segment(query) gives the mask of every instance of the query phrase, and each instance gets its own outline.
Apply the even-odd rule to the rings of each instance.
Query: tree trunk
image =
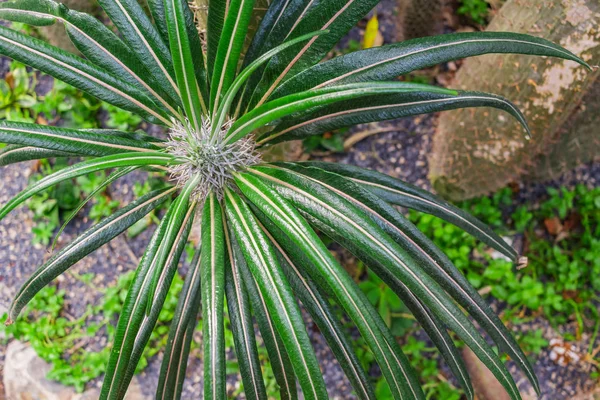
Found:
[[[496,110],[472,109],[446,113],[441,116],[433,144],[433,150],[430,160],[430,178],[435,189],[444,196],[457,200],[488,193],[519,179],[543,179],[590,160],[600,152],[600,143],[596,133],[600,118],[599,113],[600,71],[589,72],[571,61],[528,56],[487,55],[465,61],[456,76],[453,87],[459,89],[477,90],[500,94],[515,102],[528,118],[533,134],[533,140],[525,141],[521,126],[509,116]],[[526,33],[546,38],[563,46],[593,64],[600,63],[600,2],[596,0],[509,0],[490,24],[488,31],[508,31]]]
[[[398,24],[400,40],[405,40],[440,34],[443,29],[443,20],[442,9],[444,4],[444,0],[398,0],[399,15]]]

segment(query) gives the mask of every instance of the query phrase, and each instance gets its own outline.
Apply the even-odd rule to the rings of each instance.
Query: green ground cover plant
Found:
[[[252,321],[257,322],[282,398],[297,398],[296,381],[307,399],[327,398],[327,390],[300,313],[298,298],[315,320],[360,398],[376,398],[375,391],[333,311],[330,299],[344,310],[369,346],[394,398],[426,398],[418,375],[370,300],[331,254],[315,230],[322,232],[354,253],[400,297],[443,355],[469,399],[474,397],[470,380],[447,328],[466,343],[505,387],[513,400],[521,397],[501,358],[461,310],[465,309],[521,368],[539,393],[539,384],[526,357],[507,328],[443,253],[390,204],[401,205],[446,219],[516,262],[519,254],[481,222],[433,195],[382,174],[346,165],[319,163],[267,163],[261,158],[265,147],[361,123],[466,107],[496,107],[518,119],[528,133],[524,115],[508,100],[489,94],[455,90],[393,80],[415,70],[451,60],[488,53],[517,53],[564,58],[590,67],[577,56],[546,40],[522,34],[482,32],[445,35],[357,51],[320,62],[343,36],[377,4],[378,0],[272,2],[247,49],[242,49],[254,11],[253,0],[210,0],[207,33],[200,37],[186,0],[149,0],[149,16],[136,0],[98,0],[120,36],[94,17],[71,10],[51,0],[23,0],[0,4],[0,18],[36,26],[63,23],[74,45],[86,58],[71,54],[22,33],[0,26],[0,53],[42,71],[108,103],[165,128],[168,134],[158,139],[138,130],[86,129],[8,121],[0,121],[0,141],[11,145],[2,152],[4,163],[51,157],[85,158],[34,183],[0,208],[0,219],[33,196],[65,181],[100,171],[110,171],[111,180],[140,169],[167,171],[169,185],[139,197],[96,224],[58,251],[32,275],[15,296],[6,321],[10,326],[39,291],[79,260],[122,233],[167,201],[171,201],[138,266],[121,309],[103,380],[101,399],[123,399],[172,290],[177,292],[178,301],[168,331],[156,398],[180,398],[197,315],[202,312],[204,398],[223,399],[226,388],[226,314],[229,318],[239,369],[247,398],[268,398]],[[190,230],[199,229],[202,238],[181,289],[172,287]]]

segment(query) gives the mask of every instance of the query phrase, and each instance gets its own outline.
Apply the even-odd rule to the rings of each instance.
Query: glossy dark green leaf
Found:
[[[146,305],[146,316],[143,320],[137,332],[131,353],[124,374],[120,374],[118,381],[120,381],[119,398],[123,398],[136,371],[138,364],[149,341],[163,307],[182,254],[183,254],[192,225],[196,208],[196,202],[189,202],[188,193],[185,189],[181,198],[174,206],[181,207],[181,211],[176,210],[176,214],[165,234],[167,238],[160,247],[169,249],[167,255],[163,260],[157,257],[154,263],[155,269],[161,271],[156,282],[148,292],[147,303],[151,304],[150,311]],[[172,225],[178,225],[174,235],[169,232]],[[178,371],[178,379],[181,375],[181,371]],[[158,254],[162,254],[160,248]]]
[[[200,248],[195,254],[185,279],[183,287],[179,295],[179,299],[169,331],[169,335],[165,349],[155,398],[161,400],[180,399],[187,366],[190,347],[201,304],[200,280]]]
[[[0,18],[41,27],[59,21],[64,23],[68,34],[76,48],[91,61],[95,64],[109,72],[114,76],[121,79],[134,86],[141,85],[143,89],[156,103],[173,115],[178,114],[170,104],[173,100],[160,89],[136,55],[109,29],[103,23],[89,15],[72,10],[52,0],[22,0],[18,2],[11,2],[0,4]]]
[[[251,16],[252,16],[255,0],[232,0],[228,3],[229,11],[224,22],[213,67],[213,72],[211,80],[210,107],[211,111],[215,112],[219,109],[219,105],[223,95],[228,91],[235,78],[241,53],[246,36]]]
[[[73,154],[59,151],[36,148],[36,147],[13,145],[9,145],[0,150],[0,166],[5,166],[10,164],[33,160],[48,158],[63,157],[73,156]]]
[[[230,0],[209,0],[208,3],[207,30],[206,34],[207,50],[207,57],[208,81],[211,82],[214,75],[214,68],[220,41],[222,34],[223,27],[229,8]]]
[[[233,142],[272,122],[296,113],[301,113],[317,107],[321,107],[347,100],[370,96],[385,96],[394,94],[427,93],[433,93],[444,94],[448,96],[456,96],[458,92],[428,85],[415,84],[402,82],[374,82],[365,84],[361,83],[321,89],[313,91],[304,92],[284,97],[267,103],[244,115],[233,124],[227,135],[226,142]]]
[[[204,393],[202,398],[218,400],[226,398],[226,384],[224,332],[225,270],[225,240],[221,206],[215,194],[210,194],[205,202],[202,220],[202,240],[201,273],[203,284],[201,289],[202,295],[203,341]]]
[[[86,231],[59,252],[54,255],[45,263],[37,269],[19,290],[9,308],[9,321],[14,321],[25,305],[34,297],[36,293],[78,261],[116,237],[148,213],[157,207],[173,194],[174,189],[166,191],[162,190],[152,192],[138,199]]]
[[[453,224],[510,258],[515,263],[518,258],[518,253],[489,227],[468,213],[425,190],[388,175],[378,172],[350,165],[335,163],[307,162],[300,165],[313,166],[344,176],[371,191],[386,202],[433,215]]]
[[[227,216],[249,267],[256,279],[260,290],[266,301],[267,308],[281,337],[289,356],[294,360],[293,367],[302,388],[305,398],[310,399],[319,399],[327,397],[327,392],[319,366],[304,325],[300,311],[279,264],[276,259],[276,255],[267,238],[258,225],[248,206],[233,191],[227,190],[225,197]]]
[[[9,212],[21,204],[30,197],[62,181],[96,171],[119,167],[135,166],[166,165],[173,161],[172,156],[161,153],[122,153],[85,161],[63,169],[45,177],[39,181],[34,183],[13,198],[0,209],[0,219],[4,218]]]
[[[340,196],[344,197],[364,210],[371,218],[375,222],[402,246],[413,254],[420,263],[434,269],[439,268],[437,264],[440,258],[446,267],[462,277],[448,259],[425,237],[393,208],[367,191],[345,178],[314,167],[309,168],[289,163],[279,165],[303,174],[325,185]],[[408,307],[439,349],[470,399],[473,398],[473,390],[464,364],[452,341],[445,330],[443,323],[425,307],[419,299],[413,295],[407,287],[384,269],[379,268],[375,265],[375,270],[388,286],[390,286]],[[460,288],[458,296],[454,290],[455,299],[460,298],[464,300],[458,302],[463,306],[478,302],[470,297],[474,294],[485,305],[483,310],[477,303],[478,315],[483,315],[486,322],[490,318],[487,313],[494,315],[489,308],[476,292],[467,283],[467,287],[471,289],[468,294],[463,296],[464,289]],[[452,286],[454,277],[442,274],[430,273],[444,288]],[[498,321],[501,328],[494,326],[495,330],[500,332],[500,336],[508,336],[517,349],[516,354],[523,355],[506,328]],[[439,257],[430,256],[431,251]],[[505,344],[507,339],[502,339]]]
[[[510,114],[519,121],[524,128],[528,138],[530,132],[525,118],[519,109],[509,101],[501,97],[484,93],[459,91],[455,94],[421,92],[370,96],[351,99],[285,118],[272,130],[260,137],[258,141],[259,145],[273,144],[285,141],[303,139],[307,137],[333,131],[337,129],[371,122],[387,120],[416,115],[470,107],[490,107],[502,110]]]
[[[322,185],[289,170],[261,166],[252,168],[252,172],[269,181],[281,196],[291,202],[310,218],[310,222],[314,224],[326,234],[337,238],[340,243],[364,261],[367,265],[376,266],[390,274],[408,287],[410,291],[422,301],[444,324],[457,333],[491,371],[506,389],[512,399],[520,399],[520,394],[510,374],[499,358],[460,309],[438,283],[425,272],[417,259],[408,251],[400,246],[360,209]]]
[[[373,388],[354,351],[351,343],[339,321],[338,315],[329,302],[327,293],[319,288],[311,279],[305,269],[314,268],[302,251],[295,248],[293,252],[286,253],[279,242],[285,242],[288,248],[295,246],[285,234],[278,228],[260,211],[254,210],[257,216],[266,227],[265,232],[270,239],[273,246],[277,249],[278,259],[289,282],[294,292],[307,310],[325,338],[353,387],[359,399],[376,399]],[[295,262],[291,257],[295,255]],[[304,270],[301,266],[305,266]]]
[[[57,127],[35,124],[4,121],[0,121],[0,143],[7,143],[28,146],[83,156],[103,156],[120,153],[131,152],[155,152],[161,148],[153,144],[114,135]]]
[[[194,206],[189,206],[189,199],[194,185],[187,185],[168,210],[154,234],[141,260],[129,290],[118,321],[115,338],[106,370],[101,392],[100,399],[119,399],[123,398],[141,355],[161,309],[181,253],[185,245],[191,224]],[[155,268],[163,271],[155,298],[149,296]],[[168,248],[168,256],[163,259],[160,265],[158,258],[163,248]],[[153,302],[151,315],[146,315],[147,302]]]
[[[275,324],[268,311],[265,299],[259,289],[256,280],[249,269],[243,254],[235,237],[235,233],[230,229],[230,237],[234,259],[235,259],[251,305],[252,313],[257,323],[263,343],[267,351],[274,376],[280,390],[279,394],[282,400],[296,400],[298,397],[296,386],[296,378],[293,367],[280,335],[277,331]]]
[[[227,116],[232,114],[232,110],[230,108],[239,90],[241,89],[248,79],[258,68],[280,52],[290,47],[303,42],[315,36],[325,33],[325,32],[320,31],[307,34],[286,42],[267,52],[246,67],[238,74],[225,95],[218,110],[216,110],[216,118],[212,121],[216,121],[213,127],[213,134],[223,125]]]
[[[153,26],[150,19],[136,0],[98,0],[98,2],[121,33],[124,40],[141,61],[152,76],[171,97],[177,99],[181,97],[174,78],[174,71],[169,49],[166,41],[164,41],[157,29]]]
[[[176,79],[187,116],[197,131],[201,131],[202,123],[201,113],[206,114],[207,108],[206,101],[207,97],[206,78],[204,74],[204,62],[201,50],[197,31],[191,34],[195,35],[190,38],[188,28],[190,10],[186,0],[165,0],[169,40]],[[197,79],[196,71],[200,73],[200,80]]]
[[[226,245],[225,281],[227,302],[231,325],[240,372],[244,386],[244,392],[247,398],[256,399],[268,399],[259,359],[249,297],[236,258],[226,222],[224,220],[224,229]]]
[[[278,235],[277,239],[292,256],[306,255],[311,263],[303,268],[313,273],[313,280],[326,282],[337,301],[351,317],[375,355],[377,361],[396,398],[407,396],[424,399],[418,378],[392,336],[378,317],[374,309],[372,314],[366,311],[372,307],[358,287],[335,259],[308,224],[295,209],[273,190],[254,176],[244,174],[236,176],[236,183],[245,196],[271,220],[273,224],[280,228],[295,246],[289,246],[283,235]],[[277,232],[272,230],[273,235]]]
[[[421,38],[355,52],[335,58],[302,71],[284,84],[272,95],[274,99],[288,94],[315,88],[352,82],[389,80],[410,72],[445,62],[490,53],[507,53],[557,57],[577,62],[589,68],[585,62],[569,51],[547,40],[529,35],[506,32],[470,32],[450,34]]]
[[[86,60],[82,59],[56,47],[49,45],[42,41],[25,35],[7,28],[0,26],[0,53],[53,76],[120,108],[136,113],[151,121],[156,121],[165,125],[171,124],[165,112],[154,104],[150,98],[133,86],[113,76]]]
[[[168,44],[169,40],[168,29],[166,17],[164,0],[146,0],[151,14],[154,25],[160,34],[164,42]]]
[[[292,25],[290,34],[281,38],[290,39],[311,32],[322,30],[329,30],[328,34],[313,38],[301,50],[291,49],[283,53],[269,63],[264,73],[262,81],[258,85],[250,103],[250,108],[264,104],[277,87],[286,80],[307,68],[312,66],[322,60],[341,38],[377,4],[380,0],[331,0],[324,2],[318,2],[307,10],[305,14],[301,15],[297,24]]]
[[[520,367],[525,373],[535,389],[539,391],[539,384],[534,372],[527,358],[508,329],[503,324],[486,302],[452,263],[446,255],[395,209],[369,192],[348,179],[315,167],[307,167],[285,163],[285,167],[308,176],[326,185],[333,191],[354,203],[365,211],[371,218],[375,222],[399,244],[413,255],[427,273],[439,283],[460,305],[466,309],[494,340]]]

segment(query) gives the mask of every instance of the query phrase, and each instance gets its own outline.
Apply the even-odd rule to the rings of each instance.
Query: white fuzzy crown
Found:
[[[194,191],[195,198],[202,202],[212,190],[221,200],[224,189],[231,183],[233,174],[253,165],[260,163],[261,159],[255,147],[255,143],[252,137],[247,137],[230,144],[222,144],[226,133],[232,125],[232,121],[228,121],[211,141],[211,120],[203,117],[200,133],[187,120],[185,124],[177,122],[169,132],[169,140],[167,144],[167,152],[175,156],[180,163],[170,167],[169,171],[172,179],[176,181],[178,186],[183,187],[192,177],[199,176],[200,180]]]

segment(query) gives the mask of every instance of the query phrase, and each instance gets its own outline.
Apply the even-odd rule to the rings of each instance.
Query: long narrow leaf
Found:
[[[226,16],[219,43],[213,68],[213,74],[211,80],[210,106],[211,110],[215,112],[219,109],[219,105],[221,98],[228,90],[235,78],[235,75],[238,69],[238,63],[247,32],[250,19],[252,15],[255,0],[231,0],[229,5],[230,11]]]
[[[64,157],[73,156],[73,154],[60,151],[41,149],[36,147],[13,145],[9,145],[0,150],[0,166],[4,166],[15,163],[46,158]]]
[[[376,328],[379,324],[370,313],[364,311],[369,308],[368,301],[364,295],[331,254],[302,216],[275,192],[255,177],[245,174],[236,176],[236,182],[246,197],[257,207],[271,219],[275,225],[279,226],[297,247],[294,253],[305,252],[312,265],[304,267],[309,271],[314,271],[314,280],[323,280],[329,285],[337,300],[350,315],[374,353],[386,379],[390,385],[395,397],[400,398],[407,396],[414,398],[424,398],[418,379],[414,371],[389,333]],[[287,242],[280,237],[276,238],[285,246]]]
[[[237,76],[231,85],[219,107],[213,128],[213,133],[224,124],[226,116],[231,113],[230,107],[239,91],[248,79],[258,68],[269,60],[274,56],[284,50],[294,45],[298,44],[311,38],[327,32],[320,31],[318,32],[310,33],[284,43],[269,51],[257,59],[241,71]]]
[[[124,41],[128,44],[142,62],[153,77],[172,98],[181,98],[180,94],[174,79],[174,72],[169,50],[167,45],[142,8],[136,0],[98,0],[98,2],[121,33]]]
[[[358,124],[387,120],[421,114],[431,113],[469,107],[490,107],[502,110],[508,113],[518,120],[525,130],[526,136],[530,138],[530,132],[525,118],[519,109],[509,101],[501,97],[484,93],[459,91],[454,95],[427,92],[407,93],[396,95],[373,96],[351,99],[302,114],[284,119],[272,130],[260,137],[258,141],[259,145],[273,144],[285,141],[302,139],[311,136]]]
[[[156,121],[165,125],[171,124],[165,112],[154,104],[151,99],[133,86],[111,75],[88,61],[75,56],[56,47],[51,46],[40,40],[25,35],[7,28],[0,26],[0,53],[53,76],[120,108],[136,113],[151,121]]]
[[[311,217],[311,221],[316,224],[323,232],[337,237],[343,245],[370,265],[374,265],[386,270],[405,285],[433,312],[451,329],[455,331],[479,357],[506,389],[512,399],[520,399],[520,395],[511,376],[496,354],[481,336],[473,325],[437,282],[424,271],[418,261],[411,254],[396,243],[374,222],[358,208],[321,185],[290,171],[265,167],[256,167],[251,170],[256,174],[271,182],[280,194]],[[329,204],[336,204],[335,208]]]
[[[0,4],[0,18],[37,26],[45,26],[58,21],[64,23],[68,34],[75,47],[92,62],[119,78],[134,86],[139,85],[159,104],[173,115],[178,115],[170,104],[174,99],[169,98],[157,85],[139,59],[117,36],[100,21],[87,14],[68,9],[52,0],[22,0],[18,2],[11,2]]]
[[[282,273],[275,254],[266,237],[258,225],[247,205],[234,193],[228,190],[225,197],[227,214],[250,269],[257,280],[261,292],[265,297],[269,311],[283,340],[286,350],[294,361],[293,366],[306,399],[319,399],[327,397],[326,387],[304,325],[300,311],[287,282]]]
[[[277,331],[275,324],[268,311],[265,298],[260,291],[255,278],[249,269],[245,259],[235,237],[235,232],[230,228],[230,237],[233,255],[237,265],[250,301],[253,315],[258,325],[261,337],[268,354],[272,371],[280,390],[280,398],[283,400],[296,400],[298,397],[296,386],[296,378],[291,361],[285,349],[281,336]]]
[[[396,210],[370,192],[347,179],[314,167],[310,168],[302,167],[285,163],[286,167],[310,177],[326,186],[331,190],[362,208],[383,230],[414,257],[428,274],[444,287],[447,292],[463,307],[469,312],[503,350],[507,352],[526,374],[535,388],[539,390],[539,384],[532,367],[514,338],[484,300],[439,248],[438,248],[413,225]]]
[[[456,96],[457,92],[432,86],[399,82],[393,82],[383,83],[376,82],[364,84],[354,84],[300,93],[275,100],[253,110],[235,122],[228,133],[226,142],[233,142],[274,121],[296,113],[300,113],[316,107],[321,107],[334,103],[367,96],[416,93],[420,92],[445,94],[449,96]]]
[[[201,115],[207,112],[207,107],[204,100],[206,96],[206,78],[202,76],[203,80],[198,81],[196,75],[196,65],[200,65],[203,72],[204,61],[201,52],[192,50],[192,42],[195,46],[199,46],[199,42],[188,36],[186,17],[186,11],[190,13],[187,1],[183,0],[166,0],[166,16],[168,28],[169,39],[176,78],[183,102],[184,108],[188,117],[192,122],[197,131],[201,131],[202,122]],[[194,33],[196,40],[198,36],[197,32]]]
[[[145,215],[160,205],[173,193],[174,189],[162,190],[152,192],[138,199],[86,231],[66,247],[49,259],[46,263],[39,267],[19,290],[9,308],[8,324],[14,321],[22,309],[35,295],[41,289],[75,263],[108,242],[131,226]]]
[[[65,128],[26,123],[4,121],[0,121],[0,142],[34,147],[84,156],[103,156],[127,152],[155,152],[161,148],[153,144],[116,136]]]
[[[204,399],[220,400],[226,397],[225,349],[224,338],[224,320],[225,272],[225,241],[221,207],[215,194],[211,193],[205,202],[202,220],[202,245],[203,251],[201,257],[202,291],[203,342],[204,356],[203,360],[204,372]]]
[[[350,165],[336,163],[306,162],[299,165],[313,166],[344,176],[369,190],[387,202],[393,204],[433,215],[453,224],[474,236],[474,237],[508,257],[515,263],[518,258],[518,253],[506,242],[486,225],[468,213],[425,190],[385,174]]]
[[[153,313],[149,318],[145,312],[148,301],[155,301],[160,304],[164,300],[162,291],[157,299],[151,299],[149,293],[154,270],[158,268],[167,271],[173,270],[172,266],[157,265],[157,257],[163,247],[168,247],[173,258],[179,251],[183,251],[184,240],[181,246],[181,239],[186,233],[181,228],[189,231],[189,225],[186,221],[190,216],[189,198],[193,189],[193,185],[188,185],[170,207],[155,232],[138,267],[133,281],[130,287],[118,321],[115,338],[106,370],[101,392],[100,399],[118,399],[123,397],[128,382],[133,375],[132,369],[134,370],[141,355],[139,351],[140,345],[138,338],[148,334],[149,319],[154,317]],[[169,278],[166,273],[164,282]],[[169,232],[171,226],[177,226]],[[164,259],[165,264],[170,260]]]
[[[587,63],[569,51],[547,40],[529,35],[505,32],[471,32],[441,35],[410,40],[399,43],[363,50],[335,58],[307,69],[286,82],[271,97],[276,98],[292,93],[332,85],[355,82],[377,80],[389,80],[401,75],[420,69],[433,66],[440,63],[490,53],[508,53],[556,57],[574,61],[588,67]]]
[[[181,397],[182,388],[188,361],[189,348],[191,343],[194,329],[197,324],[197,318],[201,304],[200,281],[200,249],[198,249],[192,261],[184,283],[169,331],[169,336],[162,361],[157,390],[155,398],[158,400],[177,399]]]
[[[288,51],[267,66],[264,76],[269,78],[263,80],[253,97],[255,100],[250,103],[251,107],[264,104],[276,88],[288,78],[322,60],[326,55],[345,34],[377,4],[380,0],[331,0],[324,2],[318,2],[293,26],[290,34],[291,38],[310,32],[321,30],[330,30],[329,34],[313,38],[299,51]]]
[[[154,289],[147,292],[148,296],[147,302],[151,304],[150,311],[146,315],[142,322],[136,335],[132,350],[128,360],[125,372],[119,375],[115,385],[120,381],[119,398],[123,398],[136,371],[138,364],[149,341],[163,307],[182,254],[184,250],[193,222],[194,214],[196,210],[196,201],[189,202],[188,193],[185,189],[177,206],[182,205],[185,212],[183,219],[176,218],[179,224],[175,236],[171,235],[168,229],[166,233],[168,246],[163,243],[162,248],[169,246],[169,251],[164,261],[157,258],[154,263],[154,268],[161,271]]]
[[[31,185],[13,198],[0,209],[0,219],[4,218],[8,213],[32,196],[62,181],[86,174],[92,172],[118,167],[158,165],[166,165],[173,161],[173,157],[162,153],[124,153],[103,157],[82,162],[54,173]]]
[[[267,394],[259,360],[251,312],[250,302],[234,252],[225,217],[223,214],[223,222],[226,244],[225,282],[228,311],[230,316],[231,326],[234,336],[235,349],[244,386],[244,391],[247,398],[267,400]]]
[[[304,258],[297,266],[270,232],[276,231],[280,241],[286,240],[287,247],[294,246],[277,227],[262,213],[255,212],[258,218],[269,228],[262,228],[278,252],[278,259],[294,292],[306,308],[324,336],[360,399],[376,399],[373,388],[354,351],[351,344],[338,320],[337,314],[329,302],[325,293],[312,281],[307,273],[299,265],[311,265]],[[294,251],[298,258],[303,256],[302,251]]]

